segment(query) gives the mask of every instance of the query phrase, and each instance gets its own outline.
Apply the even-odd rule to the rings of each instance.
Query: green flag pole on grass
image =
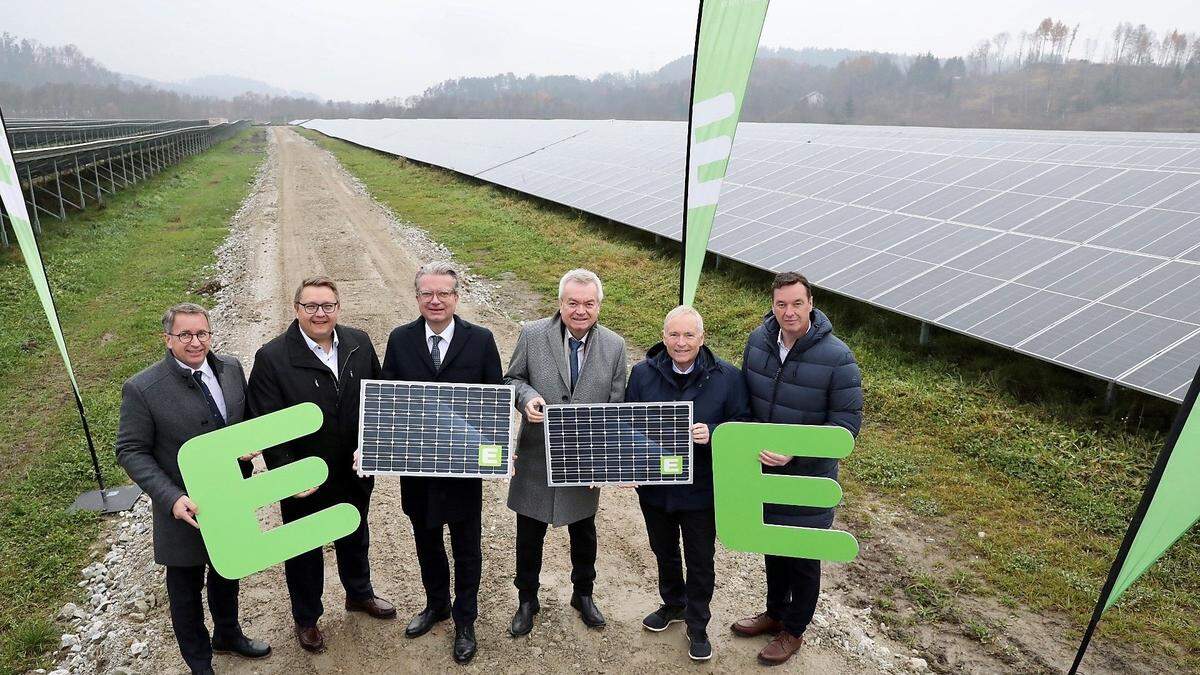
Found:
[[[1141,499],[1106,580],[1070,671],[1071,675],[1077,672],[1095,630],[1102,616],[1140,576],[1200,519],[1200,490],[1195,489],[1197,478],[1200,474],[1200,415],[1195,414],[1195,405],[1200,386],[1200,370],[1194,378],[1170,432],[1153,468]]]
[[[684,193],[684,221],[681,240],[680,304],[692,304],[699,281],[723,179],[725,175],[750,71],[755,58],[769,0],[701,0],[698,15],[687,132]]]
[[[76,405],[91,457],[101,503],[105,502],[107,490],[103,478],[77,380],[66,345],[52,292],[47,278],[38,244],[31,227],[21,186],[17,176],[15,159],[9,143],[3,115],[0,110],[0,199],[8,216],[43,309],[47,318],[71,383]],[[33,188],[32,183],[29,187],[32,196]]]

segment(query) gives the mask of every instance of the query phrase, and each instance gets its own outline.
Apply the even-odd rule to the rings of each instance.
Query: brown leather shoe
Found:
[[[732,624],[731,629],[735,634],[744,637],[754,637],[766,634],[778,634],[783,628],[781,622],[771,617],[765,611],[752,617],[743,618]]]
[[[770,666],[779,665],[787,662],[803,645],[803,638],[792,635],[784,629],[758,653],[758,662]]]
[[[389,602],[374,596],[373,598],[361,601],[346,599],[346,610],[354,612],[363,612],[377,619],[393,619],[397,616],[397,612],[394,606]]]
[[[308,652],[317,653],[323,653],[326,649],[323,632],[316,626],[304,627],[297,625],[295,628],[295,632],[301,647]]]

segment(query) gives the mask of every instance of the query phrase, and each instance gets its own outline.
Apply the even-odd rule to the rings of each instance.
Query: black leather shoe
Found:
[[[540,610],[540,604],[535,600],[520,602],[519,606],[513,617],[510,628],[510,635],[513,637],[519,637],[527,634],[532,630],[533,622],[533,618]]]
[[[466,664],[474,657],[477,647],[473,625],[465,625],[461,626],[457,626],[453,648],[453,656],[455,661],[460,664]]]
[[[405,629],[405,635],[409,638],[414,638],[419,637],[425,634],[437,623],[451,618],[451,610],[448,606],[437,611],[427,607],[415,615]]]
[[[570,602],[571,607],[579,611],[582,621],[590,628],[603,628],[606,624],[606,620],[594,602],[592,596],[588,595],[573,595]]]
[[[212,640],[212,649],[214,653],[223,654],[235,654],[247,658],[254,659],[265,658],[271,654],[271,647],[264,641],[251,639],[243,635],[231,641]]]
[[[214,670],[210,667],[202,670],[192,670],[191,673],[193,675],[215,675]]]

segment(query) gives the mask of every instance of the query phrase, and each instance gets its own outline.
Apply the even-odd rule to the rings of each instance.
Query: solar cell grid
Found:
[[[513,432],[514,388],[509,385],[490,385],[362,380],[359,430],[360,466],[363,475],[389,475],[504,478],[510,474]]]
[[[546,406],[544,427],[548,486],[555,487],[613,484],[690,484],[692,480],[692,403],[686,402],[556,405]]]
[[[1191,282],[1200,272],[1200,140],[1195,135],[1130,133],[742,123],[739,127],[710,242],[713,250],[766,270],[797,269],[845,294],[1167,398],[1179,400],[1200,356],[1187,351],[1200,327],[1200,298]],[[314,120],[306,124],[353,141],[452,168],[678,240],[680,236],[684,139],[682,122],[484,120]],[[1133,364],[1088,353],[1106,319],[1127,326],[1146,317],[1169,322],[1152,331],[1143,361]],[[996,314],[967,325],[1026,289],[1037,291]],[[494,172],[485,167],[499,158],[504,163]],[[1123,346],[1120,340],[1106,342],[1108,351]],[[1170,275],[1158,270],[1171,260]]]

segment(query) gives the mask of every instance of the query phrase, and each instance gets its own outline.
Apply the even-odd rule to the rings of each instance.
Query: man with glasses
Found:
[[[196,504],[187,496],[177,460],[180,447],[189,439],[243,420],[245,403],[245,375],[237,358],[211,353],[212,335],[207,311],[197,304],[183,303],[168,309],[162,320],[166,353],[163,359],[124,382],[116,449],[118,462],[153,501],[154,562],[166,566],[166,582],[172,625],[182,656],[192,673],[212,673],[212,653],[232,653],[253,659],[269,656],[271,648],[264,642],[245,637],[238,621],[238,581],[225,579],[212,568],[199,531],[204,504]],[[201,595],[207,578],[208,605],[215,626],[211,640],[204,621]],[[251,455],[242,458],[243,475],[249,477]]]
[[[516,514],[516,572],[514,583],[519,591],[519,604],[509,628],[513,638],[529,633],[540,607],[538,599],[544,540],[548,526],[568,525],[573,593],[570,602],[588,628],[604,628],[606,620],[591,596],[596,575],[597,538],[595,520],[601,490],[588,487],[548,487],[544,423],[546,404],[620,403],[624,398],[627,360],[624,338],[597,323],[604,294],[600,278],[587,269],[575,269],[566,273],[559,282],[559,310],[554,316],[523,324],[504,382],[515,385],[517,406],[525,420],[521,428],[514,476],[510,484],[508,505]]]
[[[246,404],[255,417],[307,402],[318,404],[323,414],[323,425],[314,433],[267,450],[263,455],[269,468],[273,469],[307,457],[318,457],[327,463],[329,474],[325,483],[279,502],[283,523],[293,522],[337,503],[348,502],[357,507],[362,517],[358,530],[334,542],[339,576],[346,593],[346,610],[363,612],[380,619],[393,619],[397,612],[391,604],[375,596],[370,578],[368,555],[368,507],[374,479],[358,477],[353,468],[353,455],[357,446],[361,379],[379,379],[381,368],[374,348],[366,332],[337,323],[341,307],[336,284],[326,276],[306,278],[297,289],[294,298],[295,319],[283,333],[258,350],[249,382]],[[321,547],[285,561],[285,576],[291,601],[296,634],[302,648],[315,654],[325,650],[324,635],[316,624],[323,611],[324,560]]]
[[[456,631],[452,653],[456,663],[468,663],[476,653],[474,626],[478,611],[478,594],[482,565],[481,535],[482,479],[474,478],[426,477],[401,477],[402,510],[410,517],[426,600],[424,608],[412,618],[404,634],[412,639],[427,633],[435,623],[453,617]],[[471,323],[454,314],[458,303],[459,274],[449,262],[436,261],[424,265],[415,275],[414,288],[421,317],[394,330],[389,337],[383,368],[383,378],[392,380],[489,384],[501,384],[503,372],[496,342],[489,329]],[[454,601],[451,607],[450,570],[443,540],[443,530],[448,527],[454,560]]]

